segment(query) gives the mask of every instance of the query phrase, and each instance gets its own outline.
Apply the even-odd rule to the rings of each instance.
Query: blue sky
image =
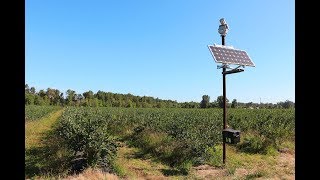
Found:
[[[157,97],[161,99],[171,99],[179,102],[192,101],[200,102],[203,95],[209,95],[212,101],[216,100],[217,96],[222,95],[222,75],[208,49],[207,45],[215,44],[221,44],[221,38],[218,32],[219,19],[224,17],[229,26],[229,31],[226,37],[226,44],[246,51],[254,62],[257,67],[246,67],[244,72],[227,75],[227,97],[230,101],[235,98],[239,102],[269,102],[274,103],[287,100],[295,101],[295,6],[294,1],[285,0],[279,1],[274,0],[260,1],[244,0],[240,1],[184,0],[137,0],[133,1],[101,0],[86,1],[82,0],[27,0],[25,8],[25,82],[30,86],[36,87],[37,92],[41,89],[54,88],[64,92],[68,89],[75,90],[78,94],[90,90],[96,92],[100,90],[107,92]]]

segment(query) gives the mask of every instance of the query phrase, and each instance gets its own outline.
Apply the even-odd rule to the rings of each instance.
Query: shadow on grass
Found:
[[[152,154],[149,149],[145,150],[141,149],[140,150],[134,153],[130,156],[127,157],[130,158],[140,159],[144,160],[149,159],[154,162],[167,164],[168,165],[170,166],[170,160],[165,160],[162,156],[162,159],[160,155],[156,156],[158,157],[152,156]],[[164,169],[162,169],[160,170],[163,175],[166,176],[178,176],[182,175],[185,176],[189,174],[188,170],[184,168],[180,168],[171,167]]]
[[[161,169],[162,174],[166,176],[174,176],[185,175],[183,176],[188,175],[188,172],[184,170],[170,169]]]
[[[145,150],[141,149],[140,150],[132,154],[132,157],[138,159],[136,158],[144,160],[149,159],[151,159],[152,158],[151,153]]]
[[[47,176],[66,175],[69,171],[71,166],[70,163],[72,156],[72,154],[65,149],[61,144],[61,140],[57,138],[52,130],[42,135],[41,146],[35,147],[30,148],[25,150],[25,178],[31,178],[35,176]]]

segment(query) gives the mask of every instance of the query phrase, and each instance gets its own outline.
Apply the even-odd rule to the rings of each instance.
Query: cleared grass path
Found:
[[[52,126],[61,115],[63,111],[63,109],[59,110],[50,114],[50,115],[38,120],[34,121],[27,121],[25,124],[25,147],[26,149],[30,149],[32,147],[36,147],[41,146],[41,139],[45,133],[46,132],[50,130]]]
[[[67,161],[68,163],[68,156],[66,156],[63,148],[59,145],[58,141],[52,133],[52,129],[54,125],[62,114],[63,113],[63,109],[50,113],[47,117],[42,118],[35,121],[27,121],[25,124],[25,175],[26,179],[50,179],[56,175],[65,172]]]

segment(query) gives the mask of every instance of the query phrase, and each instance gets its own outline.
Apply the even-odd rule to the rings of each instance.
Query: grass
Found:
[[[285,155],[279,153],[259,154],[246,153],[238,151],[235,146],[227,145],[226,148],[226,164],[221,167],[222,159],[222,155],[219,162],[215,159],[211,164],[217,169],[223,167],[224,172],[225,170],[226,177],[220,177],[227,179],[253,179],[262,177],[263,178],[287,177],[286,179],[290,179],[294,174],[294,163],[288,163],[288,160]],[[221,149],[222,149],[221,145],[216,147],[216,153],[220,154]]]
[[[121,178],[138,179],[196,179],[192,174],[187,175],[182,175],[180,171],[174,168],[169,167],[169,166],[162,163],[157,158],[153,157],[149,154],[145,154],[141,149],[133,147],[129,147],[125,145],[120,147],[117,153],[117,158],[115,162],[116,172]]]
[[[53,129],[56,121],[62,114],[63,110],[59,110],[50,114],[50,115],[36,121],[29,121],[25,123],[25,177],[34,179],[49,179],[54,176],[61,175],[67,175],[68,171],[69,164],[71,156],[70,152],[59,143],[60,140],[53,134]]]
[[[126,146],[122,146],[124,147],[119,148],[117,156],[119,156],[118,157],[115,163],[118,168],[117,173],[122,176],[125,177],[136,178],[142,176],[146,176],[151,175],[160,176],[162,175],[161,170],[167,168],[167,167],[159,163],[152,162],[149,158],[141,158],[141,156],[140,152],[138,148],[130,148]],[[119,173],[119,169],[120,171],[122,173]]]
[[[265,175],[264,171],[258,170],[260,171],[255,172],[251,174],[249,174],[245,176],[245,180],[254,179],[259,178],[265,176]]]
[[[37,121],[27,121],[25,124],[25,147],[26,149],[30,149],[32,147],[37,147],[41,146],[41,140],[44,136],[45,133],[50,130],[52,126],[56,121],[58,117],[60,117],[63,111],[64,110],[60,110],[50,114],[50,115],[43,118]]]

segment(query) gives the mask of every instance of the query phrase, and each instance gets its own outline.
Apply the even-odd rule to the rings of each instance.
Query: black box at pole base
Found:
[[[240,132],[239,130],[235,130],[230,128],[225,128],[227,129],[223,129],[222,133],[223,137],[223,142],[226,143],[231,144],[235,144],[240,142]]]

